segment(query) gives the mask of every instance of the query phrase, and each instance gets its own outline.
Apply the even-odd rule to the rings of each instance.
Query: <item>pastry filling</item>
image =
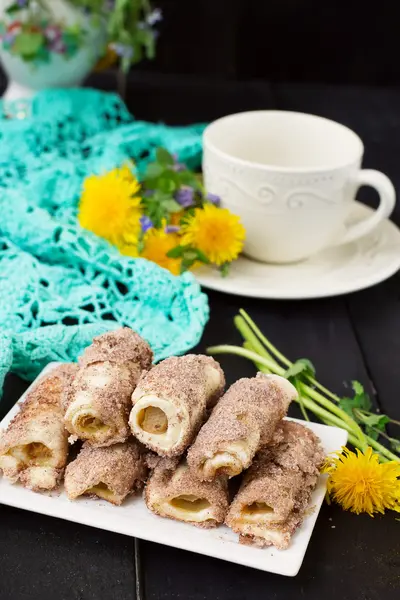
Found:
[[[273,508],[267,504],[261,501],[259,502],[256,501],[243,507],[241,511],[241,517],[239,522],[245,524],[250,524],[259,525],[267,523],[279,522],[281,519],[278,518]]]
[[[202,465],[203,472],[206,478],[213,478],[217,475],[227,475],[229,478],[240,474],[250,463],[254,453],[251,448],[257,447],[259,436],[255,434],[247,438],[222,444],[219,450],[210,458],[205,459]]]
[[[168,419],[165,413],[161,408],[153,406],[149,406],[143,410],[139,413],[137,421],[139,426],[147,433],[152,434],[162,434],[166,432],[168,428]]]
[[[99,419],[91,414],[87,414],[80,417],[77,421],[76,425],[79,430],[88,434],[92,434],[107,429],[107,426]]]
[[[254,503],[248,505],[244,507],[243,512],[243,514],[254,515],[262,515],[269,514],[273,512],[273,508],[263,502],[252,502]]]
[[[171,506],[179,510],[188,512],[195,513],[199,512],[211,506],[207,500],[203,498],[199,498],[194,495],[180,495],[170,500]]]
[[[8,454],[12,456],[25,464],[33,464],[38,466],[42,466],[47,464],[52,457],[52,452],[46,445],[39,442],[32,442],[25,445],[15,447],[9,450]]]
[[[150,394],[141,397],[136,402],[133,407],[129,420],[132,432],[137,438],[145,444],[156,449],[170,450],[179,444],[189,421],[187,413],[182,409],[178,410],[172,402],[166,399]]]
[[[108,500],[113,500],[115,496],[114,494],[108,487],[105,483],[101,482],[100,481],[97,485],[87,489],[84,494],[93,494],[103,499]]]

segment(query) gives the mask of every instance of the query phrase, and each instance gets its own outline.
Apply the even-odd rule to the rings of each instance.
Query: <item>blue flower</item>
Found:
[[[209,202],[217,206],[220,206],[221,202],[221,198],[217,195],[211,193],[207,193],[206,198]]]
[[[166,234],[171,233],[175,233],[179,232],[180,228],[179,226],[171,225],[167,225],[164,230]]]
[[[191,187],[187,186],[182,186],[178,191],[176,194],[175,198],[178,203],[183,207],[186,208],[192,206],[194,202],[194,191]]]
[[[149,26],[152,27],[156,24],[162,20],[162,11],[158,8],[156,9],[155,9],[147,16],[146,21]]]
[[[153,227],[153,224],[151,220],[148,216],[144,215],[140,218],[140,222],[143,233],[144,233]]]
[[[28,2],[28,0],[17,0],[17,2],[18,6],[22,8],[26,6]]]
[[[117,55],[121,57],[131,59],[133,56],[134,52],[133,47],[118,43],[113,43],[109,45],[116,53]]]

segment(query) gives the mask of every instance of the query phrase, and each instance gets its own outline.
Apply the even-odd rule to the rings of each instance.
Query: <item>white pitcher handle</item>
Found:
[[[344,237],[340,238],[335,245],[342,245],[353,241],[371,232],[380,222],[389,217],[395,207],[396,197],[395,189],[389,178],[384,174],[375,170],[360,170],[355,177],[355,181],[357,189],[363,185],[368,185],[376,189],[380,198],[380,202],[378,208],[371,216],[364,220],[348,227]]]

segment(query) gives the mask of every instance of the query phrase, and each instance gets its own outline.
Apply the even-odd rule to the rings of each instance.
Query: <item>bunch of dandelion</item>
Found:
[[[363,452],[357,449],[356,453],[344,447],[341,453],[328,456],[322,472],[329,474],[327,485],[328,495],[343,507],[342,508],[358,514],[367,512],[371,517],[375,513],[384,513],[386,509],[400,512],[400,462],[392,461],[384,463],[379,463],[379,456],[369,447]]]
[[[182,228],[182,238],[181,245],[195,248],[199,250],[206,256],[210,263],[220,267],[237,259],[243,247],[245,236],[245,230],[243,226],[240,222],[239,217],[233,214],[227,209],[220,208],[211,203],[205,205],[201,208],[196,208],[184,221]]]
[[[107,240],[114,245],[123,253],[133,256],[137,256],[137,247],[140,231],[141,202],[140,191],[140,184],[127,165],[113,170],[102,175],[91,175],[85,179],[78,209],[78,221],[82,227]]]
[[[148,165],[143,175],[142,188],[128,166],[117,168],[103,175],[92,175],[85,180],[79,206],[78,218],[80,225],[107,240],[119,249],[121,253],[134,257],[140,256],[156,263],[176,275],[203,264],[215,266],[225,275],[231,262],[237,259],[243,247],[245,231],[237,216],[220,207],[221,199],[213,193],[206,193],[199,177],[165,149],[157,148],[155,162]]]

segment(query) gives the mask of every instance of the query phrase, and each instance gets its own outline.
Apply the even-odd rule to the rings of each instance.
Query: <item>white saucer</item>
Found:
[[[388,278],[400,269],[400,231],[395,224],[386,219],[370,234],[350,244],[328,249],[303,262],[289,265],[277,265],[262,263],[242,256],[232,264],[229,275],[224,278],[218,272],[204,266],[195,273],[200,284],[206,288],[237,295],[270,299],[302,299],[335,296],[367,288]],[[356,202],[351,217],[351,222],[356,222],[369,216],[373,210],[363,204]]]

